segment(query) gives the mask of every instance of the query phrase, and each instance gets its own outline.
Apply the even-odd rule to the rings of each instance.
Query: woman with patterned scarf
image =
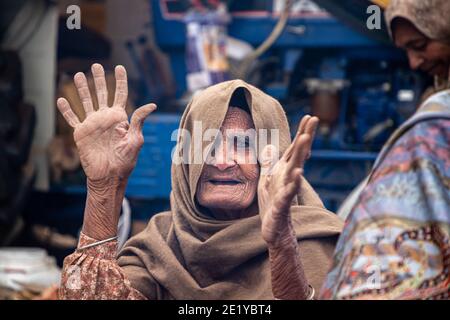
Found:
[[[343,232],[337,244],[333,266],[322,289],[321,298],[332,299],[448,299],[450,287],[450,92],[450,0],[392,0],[385,13],[388,28],[395,45],[406,50],[411,68],[422,70],[435,78],[435,93],[423,102],[415,114],[393,134],[382,150],[367,181],[353,199]]]

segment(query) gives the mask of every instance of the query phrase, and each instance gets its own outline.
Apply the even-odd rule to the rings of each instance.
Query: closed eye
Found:
[[[425,50],[428,44],[428,41],[424,39],[420,39],[422,40],[410,41],[412,42],[408,43],[407,48],[409,48],[412,50],[418,51],[422,51]]]

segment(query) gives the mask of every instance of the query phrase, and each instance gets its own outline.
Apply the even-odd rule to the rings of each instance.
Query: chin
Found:
[[[251,206],[256,193],[251,191],[246,188],[239,187],[235,187],[230,190],[230,187],[210,187],[205,190],[198,190],[200,191],[197,196],[197,200],[200,205],[207,208],[211,209],[234,210],[243,210]]]
[[[447,79],[449,75],[448,74],[450,66],[447,67],[441,66],[436,70],[432,70],[435,72],[430,72],[430,75],[433,76],[438,76],[440,78],[448,80]]]
[[[243,199],[236,200],[234,197],[224,197],[223,195],[217,194],[210,195],[206,194],[198,199],[199,204],[207,208],[211,209],[232,210],[243,210],[249,207],[252,203],[253,197],[247,196]]]

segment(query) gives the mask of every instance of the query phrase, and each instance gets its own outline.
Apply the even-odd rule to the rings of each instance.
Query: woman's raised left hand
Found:
[[[308,115],[303,117],[300,122],[296,136],[291,144],[280,159],[278,160],[278,150],[272,145],[267,145],[262,152],[261,174],[258,186],[258,203],[262,221],[262,237],[270,247],[275,248],[288,244],[296,237],[291,223],[290,208],[293,200],[300,190],[301,178],[305,161],[310,157],[313,138],[319,121],[318,117],[312,117]]]

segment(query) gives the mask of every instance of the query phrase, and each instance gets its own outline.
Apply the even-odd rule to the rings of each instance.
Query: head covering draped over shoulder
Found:
[[[119,254],[118,261],[133,286],[149,298],[164,299],[273,299],[267,247],[261,235],[260,215],[236,220],[216,220],[208,216],[196,203],[195,193],[203,164],[176,164],[172,162],[172,191],[170,199],[171,211],[158,214],[152,218],[144,231],[129,240]],[[284,152],[291,142],[288,124],[284,111],[278,102],[258,89],[240,80],[233,80],[210,87],[195,96],[188,105],[181,119],[180,128],[193,132],[196,120],[202,124],[202,133],[209,129],[219,129],[225,117],[232,97],[237,89],[244,90],[248,107],[256,129],[278,129],[280,155]],[[315,288],[320,288],[331,263],[335,242],[342,227],[342,221],[324,208],[322,202],[307,182],[303,180],[302,189],[297,198],[298,205],[291,206],[293,222],[299,243],[302,260],[308,280]],[[202,152],[208,143],[202,142],[202,150],[195,150],[195,143],[191,143],[191,152]]]
[[[446,0],[391,0],[385,12],[386,23],[391,37],[393,36],[392,23],[395,18],[404,18],[410,22],[421,32],[430,39],[441,41],[447,44],[450,44],[450,1]]]

